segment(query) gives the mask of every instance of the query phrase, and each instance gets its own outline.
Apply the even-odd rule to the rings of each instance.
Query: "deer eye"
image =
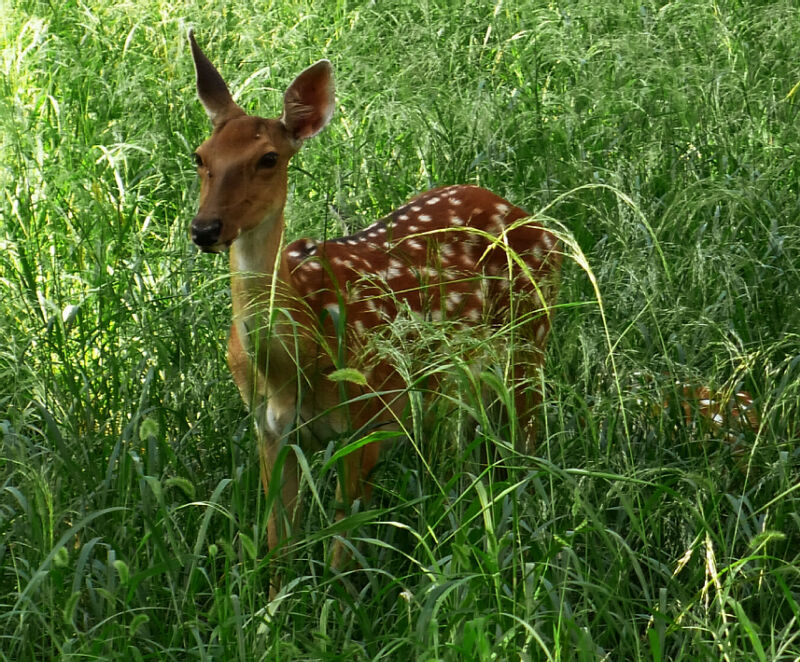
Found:
[[[269,152],[260,157],[257,166],[259,169],[263,168],[267,169],[272,168],[276,165],[278,158],[278,154],[275,152]]]
[[[193,155],[194,160],[197,167],[199,168],[203,167],[203,160],[201,156],[197,153],[195,152]]]

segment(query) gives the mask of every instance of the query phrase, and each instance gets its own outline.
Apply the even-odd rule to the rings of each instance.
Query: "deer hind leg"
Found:
[[[259,449],[262,486],[265,494],[269,500],[271,487],[276,480],[279,484],[270,507],[268,522],[268,545],[271,550],[277,548],[288,539],[301,523],[302,511],[298,498],[299,484],[299,473],[296,455],[291,449],[286,453],[282,467],[278,467],[278,456],[281,445],[270,440],[259,442]]]
[[[379,457],[380,445],[377,441],[360,447],[345,457],[341,474],[337,483],[336,494],[336,510],[335,517],[337,522],[345,518],[354,502],[359,499],[362,503],[370,501],[372,490],[372,486],[369,479]],[[340,539],[335,539],[332,554],[332,566],[337,569],[343,569],[349,561],[351,556],[345,543]]]
[[[540,373],[544,366],[544,346],[549,330],[549,322],[545,317],[534,320],[533,329],[535,340],[523,341],[524,346],[515,350],[513,357],[513,381],[515,412],[518,424],[518,432],[516,450],[530,456],[534,454],[538,419],[543,415],[542,408],[543,397]]]
[[[516,450],[527,455],[533,454],[535,447],[535,439],[537,427],[536,419],[542,400],[542,396],[539,386],[530,382],[535,365],[530,364],[524,365],[515,365],[514,370],[514,400],[517,423]]]

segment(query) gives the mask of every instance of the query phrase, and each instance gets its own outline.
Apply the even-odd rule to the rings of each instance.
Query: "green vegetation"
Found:
[[[460,2],[121,2],[5,0],[0,38],[0,566],[0,660],[96,659],[147,660],[797,660],[800,653],[800,215],[798,108],[800,10],[794,2],[603,0]],[[545,375],[546,395],[536,458],[514,457],[506,448],[502,424],[481,413],[478,428],[452,412],[475,410],[481,388],[507,398],[507,385],[485,373],[477,385],[452,357],[453,388],[430,421],[415,416],[413,442],[396,447],[379,466],[375,503],[348,519],[360,567],[338,576],[323,562],[341,528],[332,525],[333,448],[307,458],[306,519],[280,599],[268,605],[269,554],[253,433],[223,359],[230,314],[226,259],[198,254],[186,237],[197,191],[191,153],[209,130],[197,100],[186,34],[190,25],[247,110],[272,115],[293,75],[321,56],[336,67],[338,103],[331,125],[298,155],[292,177],[288,235],[333,236],[365,226],[415,193],[437,184],[478,183],[543,216],[575,240],[566,260]],[[685,425],[676,406],[662,408],[677,381],[752,392],[763,419],[757,432],[736,431],[735,453],[708,425]],[[504,473],[479,462],[488,446],[507,455]]]

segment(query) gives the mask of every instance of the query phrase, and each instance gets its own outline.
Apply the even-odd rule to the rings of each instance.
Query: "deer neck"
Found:
[[[285,344],[275,337],[281,334],[281,326],[292,326],[279,313],[273,326],[270,311],[274,309],[290,311],[296,308],[299,296],[291,284],[291,277],[287,261],[281,250],[284,227],[284,219],[281,211],[274,219],[268,219],[238,237],[230,247],[231,286],[234,324],[245,349],[252,355],[257,352],[263,361],[268,355],[270,362],[284,363],[280,355],[286,353]]]
[[[231,244],[230,253],[231,287],[233,300],[234,316],[246,315],[249,308],[258,301],[269,296],[275,278],[276,293],[285,289],[282,285],[288,284],[290,280],[288,266],[281,253],[281,249],[284,221],[281,213],[273,222],[265,221],[241,235]]]

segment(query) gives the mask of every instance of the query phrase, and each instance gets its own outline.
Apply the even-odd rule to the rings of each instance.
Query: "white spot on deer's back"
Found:
[[[404,268],[392,267],[390,266],[386,272],[386,281],[391,280],[399,278],[407,275],[407,270]]]
[[[470,321],[475,322],[480,321],[481,316],[481,312],[478,307],[473,307],[466,311],[466,316]]]
[[[458,291],[452,291],[447,294],[446,299],[446,308],[448,312],[452,312],[461,302],[463,299],[463,294]]]

